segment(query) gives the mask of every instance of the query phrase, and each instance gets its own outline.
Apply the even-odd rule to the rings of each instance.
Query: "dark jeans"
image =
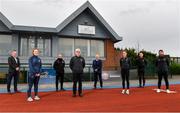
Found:
[[[164,71],[159,71],[158,74],[158,87],[160,90],[161,86],[162,78],[164,77],[165,82],[166,86],[166,89],[169,89],[168,74],[168,72]]]
[[[125,89],[125,80],[127,83],[127,89],[129,89],[129,69],[121,69],[122,83],[123,89]]]
[[[143,82],[143,86],[145,86],[145,75],[144,77],[145,72],[143,71],[138,70],[139,83],[140,88],[142,84],[142,80]]]
[[[97,82],[99,78],[100,84],[101,89],[103,87],[102,74],[103,73],[95,72],[94,73],[94,88],[96,88]]]
[[[77,82],[79,84],[78,91],[79,94],[82,94],[82,77],[83,73],[73,73],[73,94],[76,94],[77,88]]]
[[[17,84],[19,77],[19,72],[11,72],[13,73],[10,72],[7,77],[7,91],[10,92],[10,90],[12,78],[14,78],[14,91],[17,91]]]
[[[38,85],[40,77],[41,76],[36,76],[32,77],[34,76],[29,76],[28,81],[28,87],[29,87],[27,92],[27,96],[30,97],[31,97],[31,90],[34,84],[34,88],[35,96],[38,96]]]
[[[64,76],[64,73],[58,73],[56,76],[56,90],[58,90],[58,85],[60,81],[61,90],[62,89],[63,89]]]

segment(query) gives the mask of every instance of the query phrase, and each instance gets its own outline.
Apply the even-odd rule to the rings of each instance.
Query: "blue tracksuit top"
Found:
[[[41,73],[41,69],[42,65],[41,60],[38,56],[33,56],[29,58],[29,72],[30,74],[28,75],[33,76],[36,74],[37,74]]]

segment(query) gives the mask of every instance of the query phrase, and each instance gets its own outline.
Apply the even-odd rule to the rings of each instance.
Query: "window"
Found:
[[[51,38],[47,36],[48,37],[44,36],[35,36],[23,35],[25,36],[21,36],[21,44],[20,51],[21,49],[20,54],[22,56],[31,56],[32,54],[32,49],[34,48],[38,48],[40,51],[40,56],[44,56],[49,57],[51,56]]]
[[[10,54],[8,54],[9,52],[12,48],[12,36],[10,35],[0,35],[0,55],[2,56],[6,56]]]
[[[101,55],[100,56],[100,57],[104,57],[104,41],[100,40],[91,40],[91,49],[90,47],[91,52],[91,56],[95,56],[97,54]]]
[[[59,43],[58,52],[60,53],[64,56],[68,57],[69,56],[73,56],[74,51],[73,53],[74,47],[74,39],[66,38],[61,38],[59,39]]]
[[[78,48],[80,48],[81,52],[81,55],[84,57],[89,57],[90,55],[90,51],[89,47],[90,43],[89,45],[89,40],[83,39],[75,39],[75,49]]]
[[[93,57],[97,54],[96,53],[100,54],[101,57],[104,57],[104,41],[102,40],[94,40],[84,39],[64,38],[59,38],[59,47],[58,49],[59,53],[63,54],[63,56],[69,57],[73,56],[74,52],[74,51],[76,48],[80,48],[81,50],[81,55],[84,57]]]
[[[37,40],[37,47],[40,51],[40,55],[43,56],[49,56],[47,57],[51,56],[51,40],[46,38],[44,39],[41,37],[40,36]]]

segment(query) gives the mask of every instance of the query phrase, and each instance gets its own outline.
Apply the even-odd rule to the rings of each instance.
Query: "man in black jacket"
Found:
[[[66,90],[63,88],[64,76],[64,75],[65,61],[63,59],[61,54],[59,54],[57,60],[55,61],[53,66],[56,72],[56,91],[58,91],[58,86],[59,80],[60,78],[61,89],[62,91]]]
[[[81,56],[81,52],[79,48],[78,47],[75,51],[75,56],[71,58],[70,63],[70,67],[72,71],[73,75],[73,97],[76,97],[77,83],[78,81],[79,85],[78,92],[79,92],[79,96],[81,97],[83,96],[82,93],[82,80],[83,70],[85,66],[85,61],[83,57]]]
[[[166,92],[169,93],[170,93],[169,86],[168,76],[169,66],[169,62],[168,58],[165,57],[164,52],[163,50],[159,50],[159,55],[157,59],[156,60],[156,65],[158,73],[158,88],[157,93],[161,92],[160,87],[161,89],[161,84],[162,78],[164,78],[166,86]]]
[[[20,66],[20,62],[18,56],[17,58],[17,54],[16,50],[13,50],[11,53],[11,55],[8,59],[9,69],[9,73],[7,77],[7,89],[8,93],[12,93],[11,92],[10,88],[12,79],[14,76],[14,89],[15,93],[18,93],[19,92],[17,88],[17,84],[19,76]]]
[[[102,74],[102,61],[103,60],[99,59],[99,54],[96,54],[96,58],[97,59],[93,60],[93,65],[92,65],[94,73],[94,89],[96,89],[96,87],[98,79],[99,77],[100,85],[101,89],[103,87]]]

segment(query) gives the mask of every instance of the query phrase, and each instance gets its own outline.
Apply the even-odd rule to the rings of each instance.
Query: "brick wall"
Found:
[[[119,66],[120,52],[117,52],[114,48],[114,43],[110,40],[106,40],[105,43],[105,49],[106,53],[105,54],[106,60],[103,61],[103,70],[108,71],[112,70],[116,70],[120,67]]]

